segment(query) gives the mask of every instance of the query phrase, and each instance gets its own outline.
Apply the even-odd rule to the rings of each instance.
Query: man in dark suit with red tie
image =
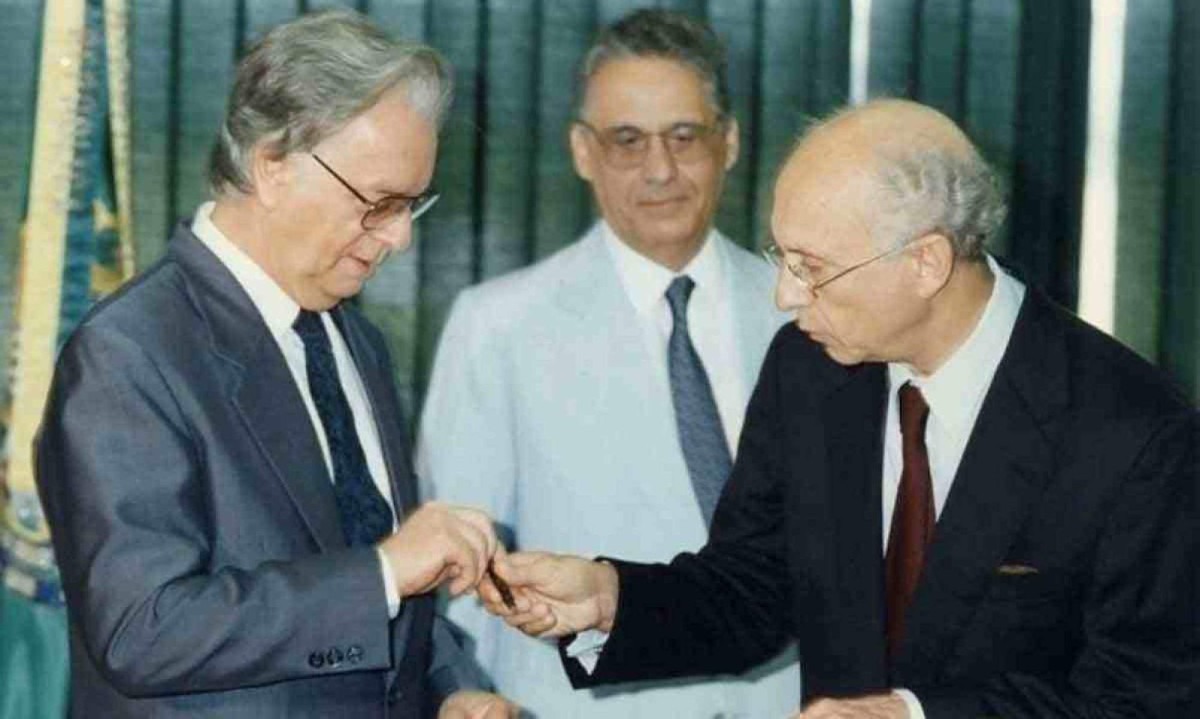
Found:
[[[735,469],[717,507],[708,544],[663,566],[533,553],[514,555],[496,566],[517,592],[516,610],[503,608],[491,587],[483,589],[491,610],[532,635],[559,636],[594,630],[610,634],[564,644],[564,664],[576,686],[744,670],[796,637],[805,675],[803,717],[1200,717],[1200,529],[1197,412],[1155,368],[1025,284],[984,251],[983,242],[999,226],[1005,208],[989,169],[962,131],[937,111],[911,102],[890,99],[847,110],[809,130],[777,180],[770,253],[779,266],[776,302],[796,318],[775,337],[751,400]]]

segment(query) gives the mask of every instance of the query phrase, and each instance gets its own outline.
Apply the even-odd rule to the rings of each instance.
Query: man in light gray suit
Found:
[[[71,714],[88,717],[427,717],[511,717],[515,708],[495,695],[468,690],[483,680],[434,611],[433,589],[447,581],[455,594],[477,584],[498,545],[487,516],[475,510],[432,503],[419,507],[406,449],[406,432],[382,335],[346,302],[390,253],[408,246],[412,221],[430,205],[438,122],[450,91],[447,66],[431,48],[393,41],[356,14],[328,13],[303,18],[269,32],[241,62],[211,166],[214,199],[178,228],[165,258],[98,307],[82,322],[61,353],[37,448],[37,478],[60,562],[70,621]]]
[[[785,319],[771,308],[772,270],[765,262],[728,240],[711,226],[725,174],[738,158],[738,125],[729,112],[721,45],[707,26],[667,11],[637,11],[604,31],[583,61],[581,104],[569,138],[577,171],[591,186],[602,218],[578,242],[530,268],[465,291],[457,300],[443,334],[423,416],[418,449],[419,473],[438,499],[480,505],[513,532],[517,545],[660,560],[705,544],[708,519],[736,448],[748,395],[771,337]],[[452,602],[448,614],[475,637],[477,655],[501,691],[542,717],[767,717],[787,715],[800,699],[793,652],[747,677],[641,685],[612,695],[573,691],[560,670],[554,646],[505,630],[502,623],[483,614],[473,599]]]

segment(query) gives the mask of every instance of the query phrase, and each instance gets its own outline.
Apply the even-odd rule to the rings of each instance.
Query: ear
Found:
[[[573,123],[569,132],[569,141],[575,170],[581,179],[591,182],[595,173],[595,164],[598,160],[591,147],[586,136],[590,131],[578,123]]]
[[[731,116],[726,122],[725,141],[726,150],[725,159],[725,170],[728,171],[732,169],[738,160],[740,151],[740,129],[737,120]]]
[[[916,286],[919,296],[926,299],[932,298],[948,283],[955,264],[955,253],[950,239],[940,232],[933,232],[925,235],[914,241],[908,252],[915,265],[916,275]]]
[[[254,194],[265,207],[274,207],[281,201],[284,191],[291,185],[293,172],[286,155],[281,155],[266,143],[259,143],[252,151],[250,171]]]

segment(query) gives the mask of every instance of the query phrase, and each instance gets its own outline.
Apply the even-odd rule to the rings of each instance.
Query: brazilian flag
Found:
[[[62,717],[66,713],[68,680],[67,629],[61,586],[33,481],[32,446],[59,347],[93,302],[133,274],[133,251],[130,233],[127,17],[125,0],[46,0],[8,5],[0,26],[0,64],[12,73],[0,98],[0,125],[6,137],[0,163],[0,373],[0,607],[0,719]]]

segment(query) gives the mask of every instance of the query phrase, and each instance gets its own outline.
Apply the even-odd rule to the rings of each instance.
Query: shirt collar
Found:
[[[1025,291],[1024,285],[1010,275],[989,255],[986,260],[995,279],[991,293],[982,315],[967,339],[934,374],[926,377],[917,376],[910,366],[898,363],[888,364],[890,385],[893,392],[910,380],[919,388],[930,409],[931,415],[950,431],[960,436],[972,429],[977,408],[990,384],[1009,341]]]
[[[192,231],[218,258],[229,270],[248,295],[263,318],[274,338],[279,341],[289,332],[300,310],[300,306],[247,254],[230,240],[212,221],[211,216],[216,203],[206,202],[197,209],[192,224]]]
[[[638,314],[647,314],[662,300],[669,285],[677,276],[687,275],[696,283],[693,298],[710,296],[723,279],[723,265],[719,242],[715,241],[716,231],[710,229],[699,252],[681,271],[675,272],[657,263],[634,250],[618,237],[608,224],[601,221],[602,235],[616,266],[627,295]]]

